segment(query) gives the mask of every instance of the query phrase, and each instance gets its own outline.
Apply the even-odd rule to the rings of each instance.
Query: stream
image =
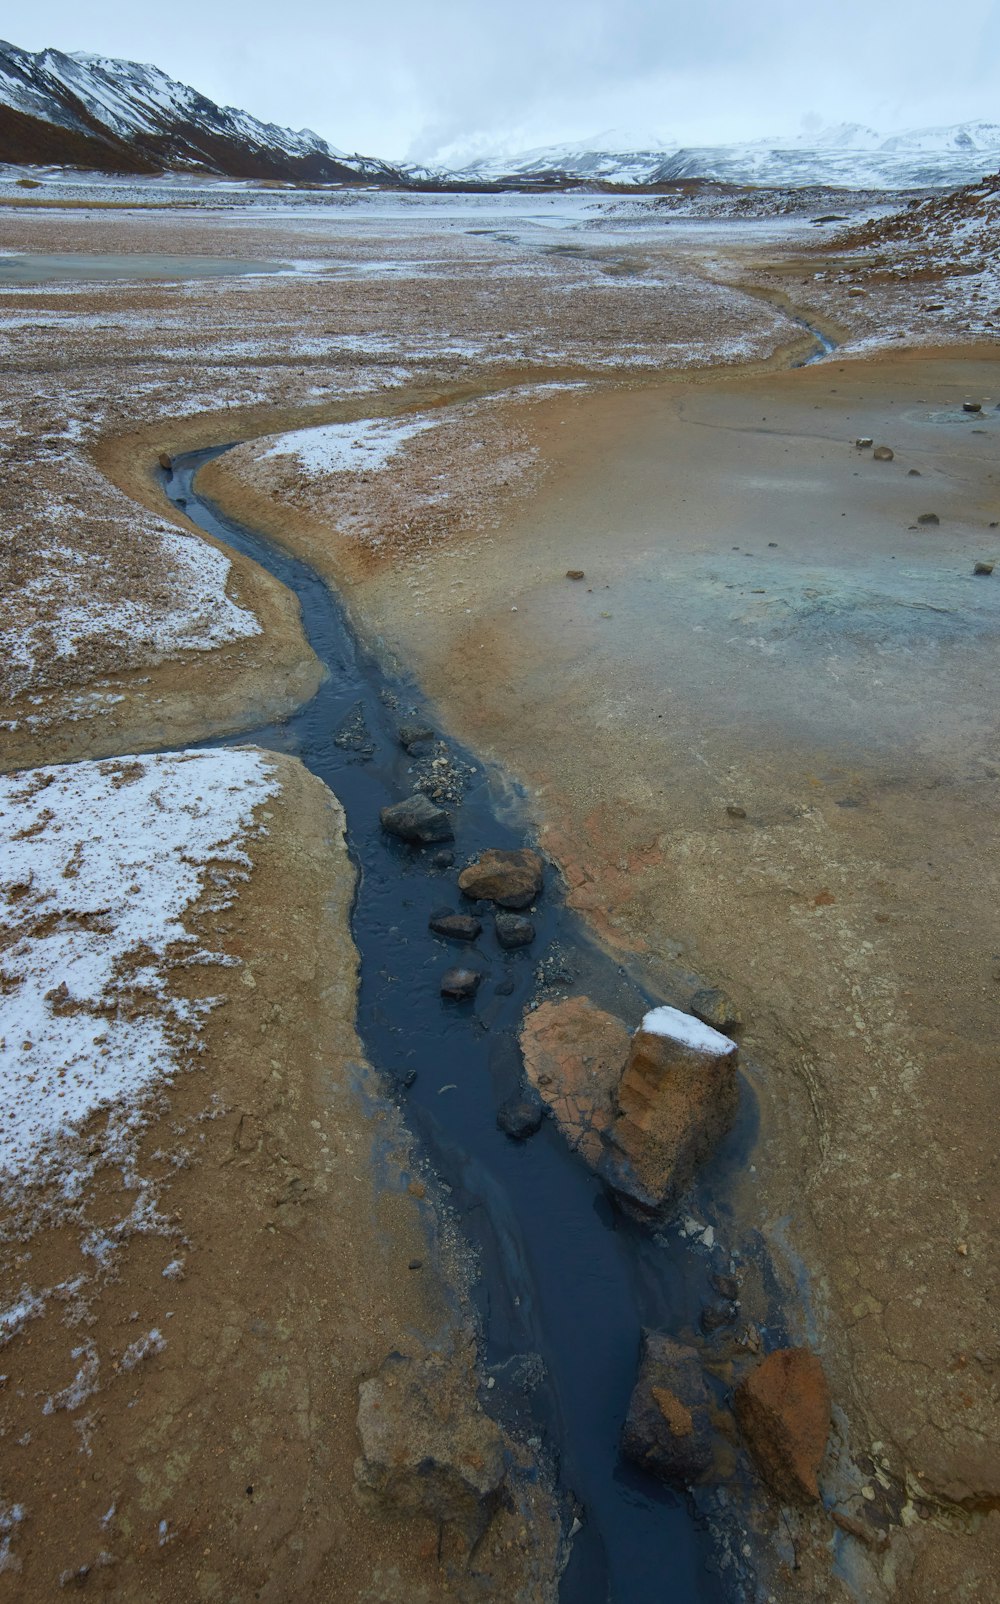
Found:
[[[755,1128],[754,1100],[746,1088],[737,1127],[703,1173],[681,1213],[710,1228],[707,1241],[682,1235],[676,1222],[653,1234],[613,1209],[600,1183],[568,1147],[551,1119],[527,1142],[514,1142],[497,1127],[497,1108],[520,1085],[519,1025],[532,1001],[582,992],[635,1027],[655,998],[590,940],[581,921],[565,904],[551,868],[535,914],[536,940],[530,948],[502,951],[488,919],[472,948],[431,935],[428,917],[442,906],[463,909],[457,870],[483,848],[531,845],[528,807],[507,778],[447,738],[447,760],[467,786],[460,804],[449,808],[455,827],[454,866],[440,865],[436,848],[415,849],[383,833],[378,810],[414,790],[415,763],[397,739],[400,722],[419,720],[440,731],[416,684],[391,677],[354,635],[338,597],[309,566],[230,519],[196,491],[196,475],[223,447],[180,456],[161,478],[165,494],[205,531],[263,566],[299,597],[305,633],[328,673],[314,700],[285,720],[231,738],[297,756],[336,793],[346,811],[349,847],[359,875],[352,933],[360,956],[358,1028],[366,1054],[394,1089],[424,1155],[443,1182],[479,1265],[475,1289],[490,1412],[519,1435],[542,1440],[576,1531],[559,1593],[563,1604],[717,1604],[745,1596],[753,1574],[729,1543],[718,1549],[703,1510],[623,1462],[617,1445],[635,1378],[641,1326],[691,1334],[711,1293],[709,1277],[755,1249],[736,1242],[727,1209],[727,1178],[748,1161]],[[474,1000],[456,1003],[440,997],[441,973],[457,962],[470,962],[486,975]]]

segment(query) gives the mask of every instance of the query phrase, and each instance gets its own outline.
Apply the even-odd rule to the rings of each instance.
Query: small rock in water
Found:
[[[411,755],[425,755],[430,748],[435,738],[435,732],[425,725],[413,722],[401,724],[397,732],[398,739],[402,747]]]
[[[873,439],[870,437],[858,437],[855,442],[857,449],[867,449],[873,447]]]
[[[380,818],[383,829],[407,841],[424,844],[453,839],[454,832],[448,815],[421,793],[414,793],[411,797],[380,810]]]
[[[481,853],[477,861],[467,866],[459,875],[458,884],[463,893],[473,900],[489,900],[505,908],[521,909],[530,905],[542,889],[543,861],[538,854],[529,850],[505,850],[489,849]]]
[[[543,1109],[540,1103],[535,1100],[522,1096],[515,1096],[503,1103],[497,1112],[497,1124],[499,1129],[512,1139],[521,1141],[525,1140],[539,1130],[543,1116]]]
[[[446,907],[435,911],[430,917],[429,928],[436,934],[467,942],[475,941],[481,932],[482,926],[480,921],[473,916],[457,913]]]
[[[474,996],[483,978],[482,972],[458,966],[448,970],[442,977],[440,989],[443,996],[459,999],[465,999]]]
[[[504,978],[496,984],[495,991],[496,995],[503,996],[509,996],[513,994],[515,990],[515,981],[509,976]]]
[[[159,453],[158,460],[159,465],[166,473],[172,473],[173,469],[173,464],[170,456],[167,452],[163,451]]]
[[[991,561],[976,561],[973,570],[974,575],[985,576],[991,575],[994,570],[994,563]]]
[[[704,1478],[714,1463],[714,1435],[710,1412],[710,1399],[697,1352],[656,1331],[643,1330],[639,1369],[622,1437],[622,1451],[634,1464],[674,1486],[685,1487]]]
[[[894,452],[889,446],[881,445],[874,449],[873,454],[873,459],[879,461],[892,461],[894,458]]]
[[[742,1026],[743,1020],[734,1002],[722,989],[713,987],[700,989],[692,998],[690,1010],[696,1017],[723,1033],[727,1033]]]
[[[416,1082],[417,1076],[417,1071],[413,1069],[409,1069],[400,1079],[400,1083],[404,1089],[409,1089]]]
[[[930,526],[938,526],[940,522],[939,516],[935,513],[931,512],[918,515],[917,522],[919,525]]]
[[[434,853],[431,857],[430,862],[435,869],[444,870],[453,866],[455,859],[455,853],[446,849]]]
[[[807,1503],[819,1500],[818,1472],[825,1450],[831,1423],[831,1397],[819,1357],[806,1348],[791,1348],[772,1351],[743,1378],[736,1391],[734,1403],[738,1423],[761,1475],[781,1501]]]
[[[496,935],[500,946],[506,949],[514,949],[530,944],[535,938],[535,928],[532,922],[522,915],[510,912],[498,912],[495,917],[495,925]]]
[[[973,414],[980,413],[982,409],[982,403],[977,401],[963,401],[963,412]]]
[[[700,1319],[701,1329],[707,1336],[720,1329],[733,1324],[736,1318],[737,1311],[735,1305],[728,1301],[720,1301],[704,1306],[701,1312]]]
[[[585,571],[580,569],[571,569],[566,571],[566,577],[571,580],[577,581],[585,579]]]

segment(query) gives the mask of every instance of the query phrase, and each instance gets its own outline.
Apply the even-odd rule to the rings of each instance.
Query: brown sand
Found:
[[[532,788],[545,843],[564,868],[572,897],[610,943],[643,955],[650,975],[681,1004],[678,975],[694,969],[732,992],[749,1024],[745,1036],[764,1129],[744,1201],[794,1278],[805,1263],[828,1366],[858,1460],[878,1466],[909,1523],[867,1582],[919,1600],[903,1583],[913,1554],[933,1552],[934,1532],[971,1532],[1000,1495],[995,1436],[994,1219],[998,1202],[992,1161],[998,984],[995,649],[998,620],[996,578],[973,578],[974,560],[1000,556],[996,442],[1000,365],[989,348],[827,364],[786,374],[549,399],[535,410],[536,436],[549,470],[542,492],[489,542],[470,537],[421,560],[422,612],[412,608],[406,555],[349,586],[352,602],[374,634],[412,666],[456,733],[504,762]],[[859,435],[892,445],[895,461],[879,464],[853,444]],[[965,1548],[968,1579],[988,1560],[986,1529]],[[987,402],[981,419],[963,415],[960,400],[972,392]],[[333,539],[324,567],[343,577]],[[916,525],[925,511],[939,514],[939,527]]]

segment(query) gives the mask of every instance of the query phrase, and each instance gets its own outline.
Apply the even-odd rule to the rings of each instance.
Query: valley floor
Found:
[[[10,382],[1,415],[3,770],[15,772],[10,841],[46,827],[13,808],[38,764],[132,754],[256,725],[307,698],[319,675],[287,592],[168,517],[152,475],[158,453],[247,439],[203,476],[215,499],[297,551],[341,587],[360,630],[414,671],[449,727],[528,785],[543,842],[599,936],[683,1007],[694,971],[736,998],[763,1127],[740,1204],[784,1266],[805,1336],[823,1352],[856,1480],[829,1465],[826,1484],[839,1526],[821,1516],[773,1539],[772,1591],[790,1597],[986,1601],[998,1560],[992,1090],[998,990],[995,653],[998,575],[973,571],[1000,559],[996,445],[1000,376],[990,307],[964,270],[925,288],[825,261],[806,223],[668,222],[646,209],[569,196],[509,204],[358,196],[341,205],[241,210],[19,209],[3,214],[6,251],[91,258],[94,278],[0,279],[0,341]],[[465,1409],[472,1387],[460,1274],[443,1271],[418,1312],[402,1265],[439,1226],[415,1210],[425,1188],[393,1126],[399,1189],[384,1221],[365,1203],[375,1161],[355,1091],[349,870],[323,789],[283,758],[274,821],[245,848],[254,866],[209,944],[256,975],[209,1014],[202,1046],[177,1049],[212,1070],[215,1111],[197,1073],[161,1080],[136,1133],[159,1224],[149,1238],[129,1227],[114,1165],[98,1166],[70,1208],[36,1193],[32,1154],[12,1167],[2,1286],[8,1333],[0,1475],[3,1568],[29,1598],[113,1554],[128,1597],[176,1586],[179,1565],[190,1596],[287,1596],[288,1576],[257,1584],[291,1533],[302,1563],[297,1597],[457,1598],[423,1529],[346,1520],[324,1548],[312,1501],[350,1501],[357,1382],[416,1330],[447,1348]],[[302,1298],[322,1255],[341,1277],[339,1378],[309,1372],[329,1317]],[[496,1536],[493,1597],[545,1597],[515,1521]],[[295,1465],[273,1533],[253,1522],[250,1461]],[[23,987],[24,891],[6,879],[5,1004]],[[210,1441],[238,1443],[237,1475],[205,1531]],[[138,252],[165,275],[197,256],[194,277],[102,279],[101,258]],[[188,1430],[216,1332],[226,1333],[213,1417]],[[290,1437],[268,1392],[306,1348]],[[275,1342],[307,1329],[294,1355],[252,1351],[251,1300]],[[271,1211],[281,1252],[258,1262],[250,1220]],[[814,345],[803,320],[843,341],[824,362],[790,370]],[[311,1457],[314,1415],[343,1433],[328,1464]],[[535,1511],[552,1585],[559,1550],[544,1500]],[[170,1465],[171,1512],[155,1503],[151,1448]],[[121,1261],[90,1267],[96,1227],[120,1241]],[[189,1170],[172,1152],[196,1120],[204,1150]],[[272,1096],[269,1080],[294,1059],[299,1092]],[[192,932],[221,918],[193,900],[184,916]],[[210,270],[209,258],[261,264],[252,275]],[[356,1154],[361,1193],[337,1169],[340,1152]],[[312,908],[305,951],[290,908]],[[138,1332],[164,1341],[126,1363]],[[121,1530],[99,1527],[108,1490]],[[315,928],[334,996],[317,976]],[[185,1271],[159,1286],[182,1245]],[[135,931],[133,963],[154,938]]]

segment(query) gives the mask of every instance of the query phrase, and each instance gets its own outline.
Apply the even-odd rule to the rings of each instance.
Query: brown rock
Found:
[[[973,574],[979,576],[988,576],[992,574],[994,570],[994,562],[979,560],[974,563]]]
[[[169,473],[172,472],[173,466],[172,460],[169,454],[163,451],[158,454],[158,461],[160,468]]]
[[[894,458],[894,453],[892,449],[887,446],[881,445],[876,447],[873,452],[873,459],[877,461],[892,461]]]
[[[738,1102],[737,1045],[694,1018],[672,1009],[654,1009],[634,1036],[618,1090],[614,1120],[607,1137],[599,1170],[626,1206],[646,1217],[670,1208],[688,1187],[699,1164],[706,1159],[733,1122]]]
[[[518,909],[528,906],[535,900],[542,888],[543,859],[536,853],[526,849],[510,851],[489,849],[480,854],[479,859],[460,872],[458,884],[463,893],[470,898],[492,900],[502,907]]]
[[[697,1350],[677,1343],[661,1332],[643,1330],[639,1370],[622,1437],[622,1452],[641,1468],[675,1486],[686,1486],[703,1479],[714,1463],[714,1433],[711,1421],[711,1402]]]
[[[818,1472],[825,1450],[830,1427],[831,1397],[819,1357],[806,1348],[788,1348],[772,1351],[743,1379],[736,1391],[734,1405],[738,1423],[761,1475],[779,1499],[796,1504],[819,1500]]]
[[[571,569],[566,571],[566,578],[576,581],[583,580],[585,577],[585,571],[578,569]]]
[[[549,1108],[571,1146],[581,1151],[589,1163],[596,1165],[602,1153],[601,1132],[610,1127],[615,1094],[630,1047],[630,1031],[619,1018],[602,1010],[584,996],[546,1003],[527,1015],[520,1035],[526,1076]]]

